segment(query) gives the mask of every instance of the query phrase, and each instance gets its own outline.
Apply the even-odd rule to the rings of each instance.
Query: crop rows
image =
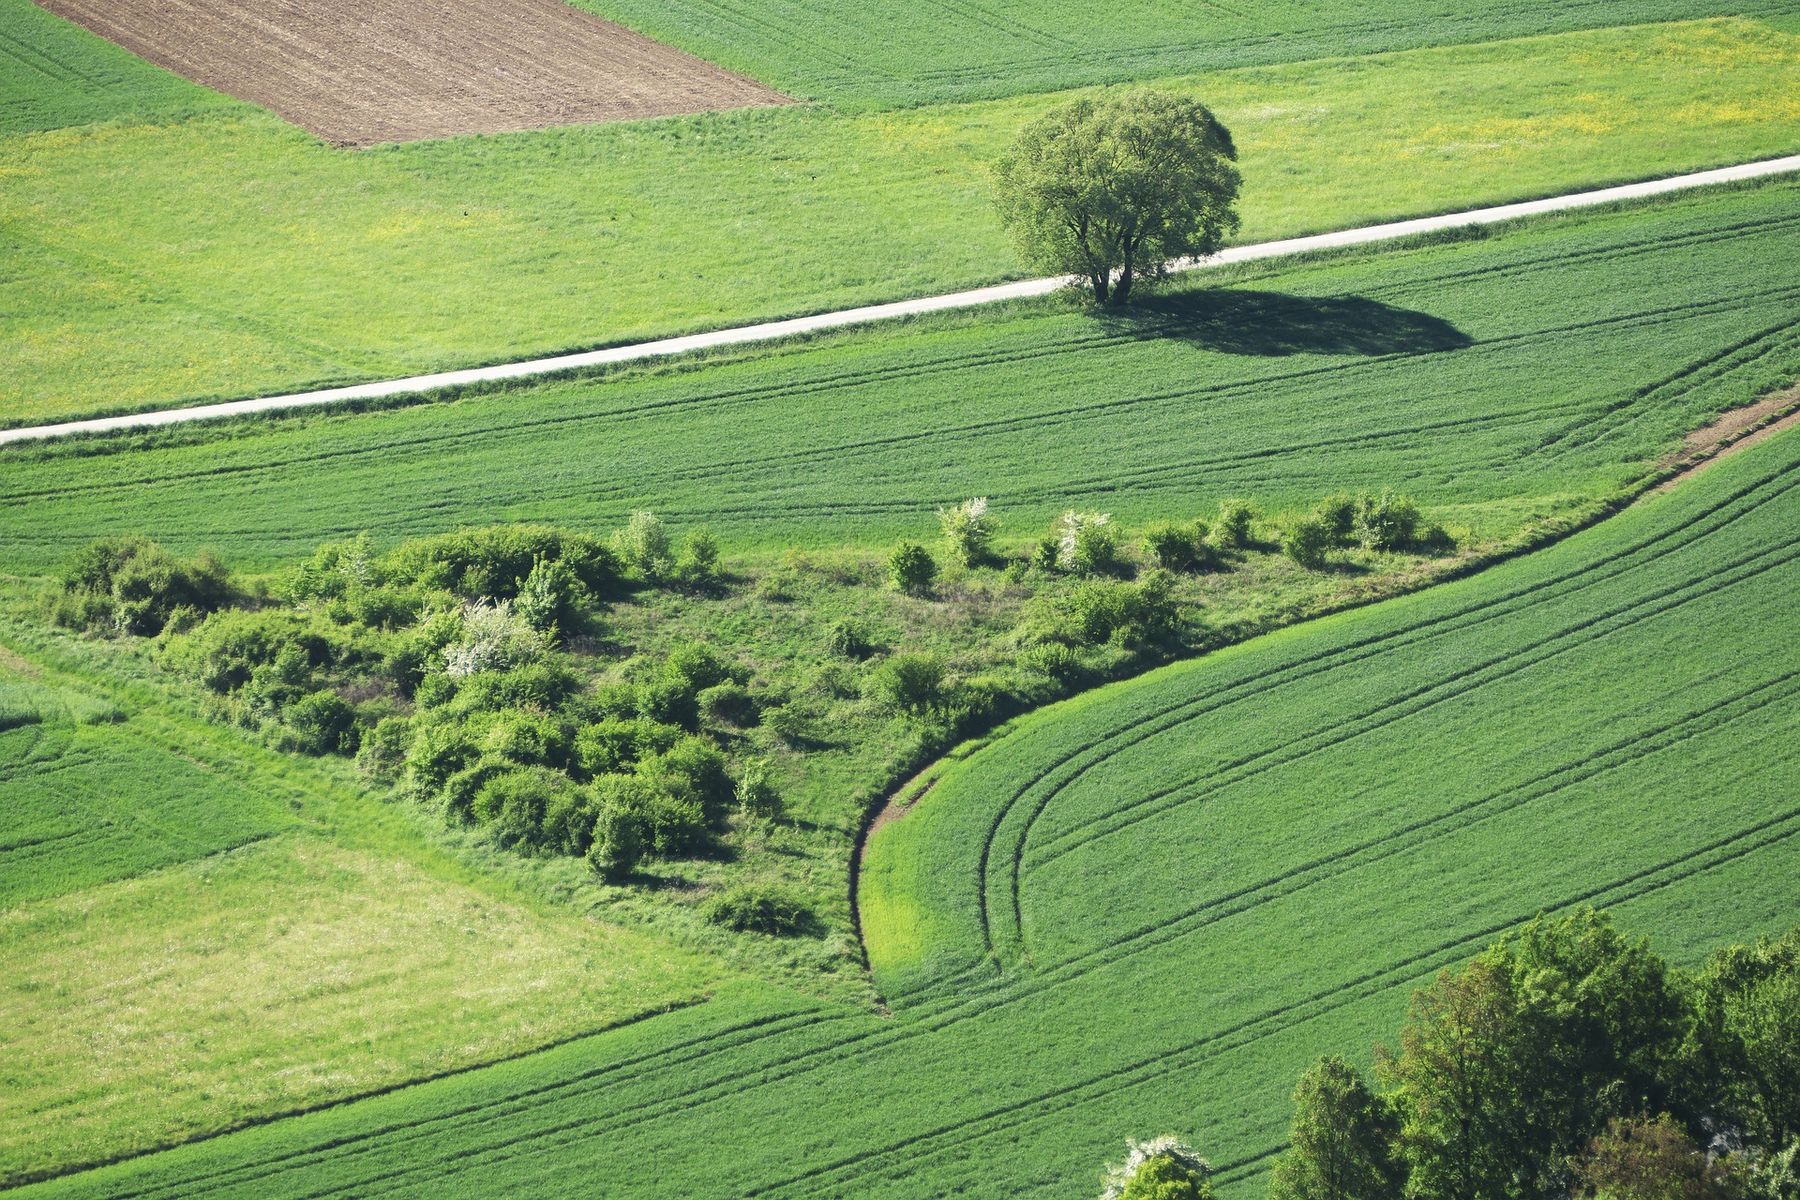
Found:
[[[1135,320],[1104,324],[1050,307],[1003,320],[867,333],[749,361],[570,383],[379,413],[190,431],[146,448],[129,439],[10,456],[0,494],[0,529],[21,569],[43,569],[91,537],[131,528],[181,548],[210,545],[237,563],[271,562],[366,527],[384,542],[477,521],[530,518],[606,527],[637,506],[713,526],[730,546],[868,542],[919,532],[937,506],[988,493],[1004,517],[1027,529],[1074,502],[1107,507],[1123,518],[1155,518],[1246,492],[1270,502],[1307,501],[1342,487],[1397,485],[1428,503],[1601,493],[1712,410],[1747,399],[1800,365],[1791,319],[1800,290],[1782,269],[1795,226],[1795,184],[1782,184],[1623,214],[1591,215],[1473,243],[1268,273],[1232,289],[1184,292]],[[1406,305],[1369,296],[1390,288]]]
[[[0,788],[6,800],[0,807],[0,909],[256,841],[292,824],[277,808],[238,781],[224,777],[206,764],[178,755],[138,736],[129,724],[76,724],[65,720],[28,723],[0,733]]]
[[[1395,1021],[1409,987],[1540,909],[1594,902],[1658,916],[1646,929],[1679,954],[1750,931],[1794,900],[1788,885],[1800,860],[1794,697],[1792,526],[1800,508],[1800,441],[1780,437],[1556,549],[1445,589],[1291,632],[1057,707],[953,769],[910,817],[878,835],[864,886],[876,969],[897,1011],[893,1020],[749,991],[486,1071],[46,1185],[40,1194],[130,1198],[486,1194],[929,1196],[975,1184],[1023,1196],[1063,1194],[1126,1134],[1172,1127],[1200,1137],[1234,1189],[1253,1184],[1281,1142],[1285,1094],[1301,1064],[1325,1048],[1357,1053]],[[975,922],[982,834],[1019,797],[1045,802],[1022,897],[1026,941],[991,968]],[[1158,790],[1213,782],[1213,759],[1254,755],[1306,752],[1303,774],[1274,768],[1130,824],[1111,823]],[[881,922],[911,910],[946,954],[935,964],[896,963],[885,954]],[[1036,849],[1107,829],[1087,850],[1115,869],[1071,870]],[[1496,706],[1516,716],[1516,745],[1471,741]],[[1668,902],[1724,886],[1740,899],[1729,908]],[[1405,694],[1468,685],[1456,701],[1409,705]],[[1189,828],[1219,806],[1231,843]],[[1405,712],[1383,733],[1366,719],[1398,701]],[[1017,818],[1003,823],[1007,858],[1029,830]],[[942,986],[946,971],[974,967],[957,986]],[[1631,620],[1630,638],[1602,636]]]
[[[878,107],[991,97],[1256,64],[1269,64],[1698,16],[1714,11],[1774,15],[1796,10],[1792,0],[1765,0],[1747,7],[1681,5],[1662,0],[1557,0],[1494,0],[1454,7],[1435,0],[1388,0],[1371,6],[1347,3],[1190,6],[1153,0],[1132,6],[1129,15],[1098,11],[1070,0],[1047,4],[1013,0],[941,0],[929,20],[897,20],[894,0],[856,6],[837,0],[682,0],[669,4],[616,0],[605,11],[700,54],[743,70],[790,92],[853,107]]]

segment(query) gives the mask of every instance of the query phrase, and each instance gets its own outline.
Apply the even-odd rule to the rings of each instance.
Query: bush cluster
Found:
[[[629,660],[617,682],[591,690],[557,646],[563,638],[591,628],[602,600],[622,589],[630,572],[693,581],[715,576],[718,549],[702,531],[670,559],[656,519],[639,513],[611,546],[585,535],[538,525],[475,529],[410,542],[380,555],[365,536],[323,546],[284,581],[285,606],[220,609],[228,590],[196,586],[213,574],[158,570],[178,583],[163,590],[179,607],[219,609],[169,639],[160,653],[171,667],[217,695],[237,720],[272,729],[286,746],[311,753],[355,753],[360,769],[525,853],[586,856],[608,878],[624,879],[645,854],[684,855],[706,850],[735,805],[763,820],[780,816],[782,805],[769,763],[749,762],[736,771],[710,729],[744,728],[760,715],[747,671],[704,645],[685,645],[661,661]],[[138,563],[169,561],[149,543],[100,543],[70,567],[66,594],[107,592]]]
[[[59,576],[50,611],[55,622],[74,629],[144,636],[159,635],[172,620],[182,626],[233,601],[233,588],[228,572],[213,556],[204,553],[192,559],[181,559],[143,536],[97,539],[74,556]]]

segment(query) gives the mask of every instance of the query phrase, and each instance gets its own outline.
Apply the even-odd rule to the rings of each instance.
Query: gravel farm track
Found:
[[[352,146],[569,124],[649,118],[741,107],[788,103],[786,96],[558,0],[310,0],[304,6],[281,0],[44,0],[44,7],[186,78],[259,105],[335,144]]]

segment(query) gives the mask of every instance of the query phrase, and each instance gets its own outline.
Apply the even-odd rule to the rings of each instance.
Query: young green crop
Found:
[[[1605,906],[1677,962],[1694,963],[1714,944],[1790,924],[1800,863],[1799,639],[1791,597],[1800,572],[1800,435],[1787,433],[1554,548],[1456,584],[1291,630],[1045,710],[947,770],[911,814],[874,835],[861,893],[869,951],[894,1016],[808,1002],[770,988],[731,988],[715,1002],[494,1068],[26,1190],[23,1197],[546,1196],[612,1187],[634,1196],[930,1197],[970,1190],[1049,1200],[1083,1186],[1126,1137],[1166,1129],[1197,1145],[1219,1169],[1223,1195],[1254,1197],[1285,1133],[1292,1080],[1323,1051],[1357,1056],[1398,1022],[1410,988],[1542,910]]]
[[[851,109],[1020,94],[1251,64],[1277,63],[1697,16],[1712,12],[1749,13],[1790,11],[1777,0],[1730,6],[1661,0],[1579,0],[1551,5],[1485,0],[1449,8],[1420,0],[1335,0],[1196,7],[1173,0],[1130,0],[1101,8],[1075,0],[985,0],[980,4],[948,3],[921,14],[900,0],[764,0],[735,6],[700,0],[580,0],[587,7],[795,94]]]

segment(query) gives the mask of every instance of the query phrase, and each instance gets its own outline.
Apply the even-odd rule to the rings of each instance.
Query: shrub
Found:
[[[355,764],[363,778],[373,781],[392,783],[397,779],[405,761],[407,747],[413,735],[412,722],[408,717],[390,716],[379,721],[361,738]]]
[[[487,827],[501,846],[535,850],[546,849],[545,818],[552,804],[561,794],[574,786],[567,776],[543,766],[506,769],[490,778],[474,796],[473,810],[477,820]]]
[[[670,749],[682,735],[681,728],[641,718],[609,718],[587,726],[578,733],[575,745],[575,761],[583,772],[595,776],[629,770],[643,757]]]
[[[1109,514],[1069,510],[1059,517],[1052,529],[1057,541],[1056,566],[1079,575],[1113,573],[1120,565],[1117,535]]]
[[[1253,532],[1252,527],[1256,515],[1255,510],[1248,501],[1240,499],[1226,499],[1221,503],[1218,515],[1212,529],[1215,544],[1222,549],[1241,549],[1251,545]]]
[[[512,708],[499,710],[490,716],[478,718],[471,724],[486,723],[485,731],[480,734],[479,745],[482,751],[521,765],[544,765],[562,768],[570,762],[572,749],[571,731],[563,721],[539,709]]]
[[[762,716],[762,726],[790,745],[799,743],[807,736],[809,728],[809,718],[804,710],[792,703],[765,710]]]
[[[696,705],[702,720],[740,728],[754,724],[758,706],[749,691],[741,684],[731,679],[701,691],[696,698]]]
[[[1335,547],[1348,547],[1356,543],[1356,521],[1358,506],[1356,498],[1346,493],[1339,493],[1328,497],[1320,503],[1315,515],[1324,525]]]
[[[1143,548],[1155,566],[1171,571],[1190,571],[1209,565],[1212,553],[1206,541],[1208,530],[1204,522],[1197,521],[1186,525],[1164,523],[1150,527],[1143,536]]]
[[[929,591],[937,575],[937,565],[925,548],[913,542],[901,542],[890,554],[887,564],[888,579],[894,588],[909,595],[923,595]]]
[[[698,695],[705,690],[727,683],[744,684],[746,673],[740,668],[728,663],[708,646],[690,643],[674,651],[652,675],[638,680],[632,687],[633,710],[642,717],[691,730],[697,729],[699,722]]]
[[[619,799],[629,789],[642,789],[641,782],[625,777],[612,777],[604,786],[597,785],[588,792],[588,805],[593,817],[589,832],[588,862],[602,878],[610,882],[619,882],[629,877],[644,853],[643,814],[650,805]]]
[[[735,798],[739,811],[749,817],[765,820],[779,820],[784,814],[784,802],[773,781],[773,764],[765,757],[756,757],[744,763],[735,782]]]
[[[73,556],[59,577],[60,591],[51,605],[54,620],[68,627],[150,636],[161,632],[173,611],[184,607],[202,613],[216,611],[231,602],[232,590],[228,571],[215,559],[205,553],[191,560],[179,560],[153,541],[140,537],[98,539]]]
[[[782,891],[764,886],[744,885],[714,896],[703,906],[703,915],[710,922],[741,932],[757,932],[777,936],[788,936],[804,932],[813,922],[812,914],[801,902]]]
[[[640,759],[635,768],[636,774],[654,787],[683,801],[691,801],[703,815],[705,823],[712,828],[722,825],[735,791],[724,754],[707,738],[687,735],[665,751]]]
[[[294,736],[296,748],[302,752],[315,755],[354,750],[356,745],[355,713],[351,705],[334,692],[321,690],[303,696],[285,710],[283,717]]]
[[[466,824],[477,821],[476,804],[478,795],[489,782],[499,776],[519,769],[518,764],[496,756],[487,756],[479,759],[450,775],[445,781],[439,797],[440,806],[447,820]]]
[[[465,600],[510,600],[540,559],[566,563],[592,597],[608,597],[618,590],[620,567],[617,556],[592,537],[541,525],[516,524],[464,530],[402,544],[380,566],[392,579],[405,579],[425,589],[448,591]]]
[[[545,852],[576,857],[586,856],[591,849],[598,815],[592,790],[564,785],[553,791],[544,811],[540,843]]]
[[[578,692],[582,684],[581,677],[566,664],[555,661],[530,662],[507,670],[485,672],[458,679],[441,676],[429,677],[427,684],[440,680],[453,684],[454,690],[435,701],[447,705],[451,712],[462,715],[516,708],[555,709]],[[422,685],[418,693],[422,704],[427,689]]]
[[[600,776],[594,780],[591,789],[597,816],[593,836],[598,844],[611,834],[605,825],[616,820],[629,823],[641,853],[653,852],[667,857],[704,849],[710,837],[710,824],[694,797],[674,794],[659,786],[659,781],[641,774]]]
[[[837,620],[827,631],[826,644],[829,651],[838,656],[859,660],[866,658],[876,649],[873,640],[867,629],[862,623],[847,619]]]
[[[1121,1163],[1108,1166],[1101,1200],[1210,1200],[1213,1194],[1210,1180],[1211,1168],[1194,1150],[1173,1136],[1166,1135],[1146,1142],[1127,1139],[1127,1158]]]
[[[1407,548],[1413,541],[1420,519],[1418,509],[1409,498],[1385,490],[1378,495],[1364,494],[1358,501],[1355,528],[1357,540],[1365,550],[1399,550]]]
[[[870,677],[871,692],[888,708],[911,716],[921,716],[941,706],[944,700],[945,667],[937,657],[926,654],[897,654],[886,660]]]
[[[1042,674],[1063,684],[1073,683],[1085,675],[1085,668],[1076,652],[1061,643],[1051,642],[1031,648],[1019,656],[1019,663],[1024,669]]]
[[[406,755],[405,783],[408,791],[418,800],[438,795],[452,775],[466,768],[478,758],[479,752],[475,744],[457,722],[415,722],[416,728]]]
[[[992,540],[997,530],[997,523],[988,511],[988,502],[985,497],[965,501],[953,507],[940,509],[938,514],[942,533],[952,557],[965,566],[973,566],[988,559]]]
[[[674,565],[673,572],[675,581],[685,587],[698,590],[716,586],[719,580],[719,549],[717,541],[708,530],[701,528],[690,532],[684,541],[682,550]]]
[[[247,686],[262,668],[278,667],[262,673],[263,683],[277,681],[296,686],[305,682],[315,668],[360,664],[375,657],[360,647],[353,635],[321,619],[278,609],[255,611],[233,609],[213,614],[194,628],[172,639],[163,651],[163,660],[179,673],[222,695]]]
[[[1299,518],[1288,530],[1283,540],[1282,549],[1290,558],[1303,567],[1316,570],[1324,565],[1327,551],[1334,542],[1330,528],[1324,520],[1316,516]]]
[[[668,532],[660,519],[650,512],[639,510],[631,513],[626,525],[613,535],[612,544],[617,553],[646,579],[653,581],[662,579],[669,573],[672,563],[671,541]]]
[[[458,641],[444,649],[445,673],[452,678],[461,678],[481,672],[504,671],[539,660],[551,648],[548,639],[514,613],[509,601],[490,602],[483,600],[470,605],[464,610],[462,634]]]
[[[593,599],[569,563],[539,558],[519,586],[513,610],[520,620],[541,634],[552,644],[565,635],[581,633],[589,627],[593,612]]]
[[[1029,566],[1047,572],[1057,569],[1061,543],[1060,536],[1053,530],[1033,546],[1028,557]]]
[[[370,535],[364,532],[349,540],[323,544],[317,547],[312,555],[296,569],[287,584],[287,594],[296,601],[340,598],[355,590],[370,588],[386,581],[387,573],[380,568]]]
[[[1090,581],[1077,588],[1070,600],[1071,634],[1076,641],[1090,645],[1110,642],[1125,646],[1136,646],[1157,643],[1167,638],[1179,624],[1179,608],[1173,598],[1173,578],[1161,570],[1152,572],[1137,584],[1118,581]]]

